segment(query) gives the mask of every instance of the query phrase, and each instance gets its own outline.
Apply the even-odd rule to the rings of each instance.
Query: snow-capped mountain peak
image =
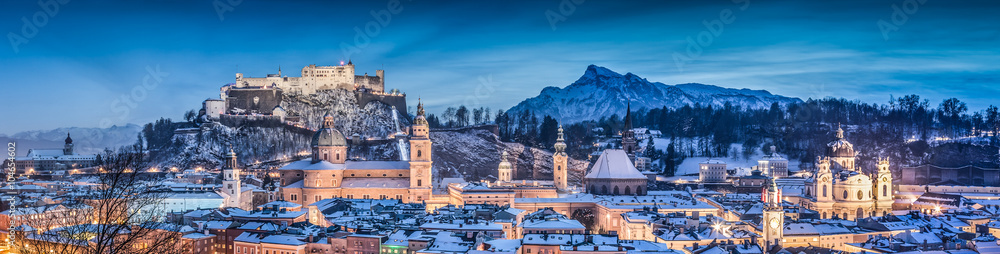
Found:
[[[745,108],[765,108],[776,102],[782,106],[802,100],[773,94],[764,90],[735,89],[695,83],[674,85],[668,85],[658,82],[652,82],[630,72],[623,75],[607,68],[595,65],[589,65],[582,76],[572,84],[563,88],[545,87],[538,96],[525,100],[508,110],[512,112],[522,112],[529,109],[539,116],[551,115],[561,122],[571,123],[608,117],[614,114],[623,115],[627,104],[631,102],[633,110],[665,107],[676,108],[692,104],[723,106],[726,102]]]

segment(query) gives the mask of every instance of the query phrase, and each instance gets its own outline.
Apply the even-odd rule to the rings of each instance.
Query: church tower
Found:
[[[894,201],[893,185],[892,184],[893,178],[890,170],[889,169],[890,164],[889,163],[888,158],[879,158],[877,166],[878,170],[876,174],[875,183],[875,189],[873,193],[875,198],[875,206],[873,210],[876,212],[875,216],[884,216],[893,210],[891,206]]]
[[[775,182],[775,178],[769,178],[769,185],[765,194],[765,202],[763,212],[763,218],[761,222],[764,241],[762,246],[766,253],[772,246],[780,245],[781,238],[783,237],[784,219],[780,189],[778,189]]]
[[[498,167],[498,182],[504,183],[513,181],[511,176],[512,170],[512,166],[508,159],[508,154],[505,150],[501,156],[501,160]]]
[[[567,188],[567,171],[568,157],[565,151],[566,146],[564,139],[563,129],[561,124],[558,129],[557,139],[554,145],[555,152],[553,155],[553,181],[558,191],[565,191]]]
[[[417,110],[417,115],[414,120],[411,128],[410,147],[410,181],[409,202],[414,203],[422,202],[430,199],[432,189],[431,176],[432,155],[431,150],[432,143],[429,137],[429,126],[424,114],[423,104],[418,101]]]
[[[223,188],[222,190],[228,197],[225,204],[226,207],[234,207],[241,208],[241,192],[240,171],[237,167],[237,158],[235,153],[231,148],[227,155],[225,163],[222,170],[223,178]]]
[[[67,133],[67,138],[65,139],[65,143],[63,151],[64,155],[73,155],[73,150],[74,144],[73,146],[73,141],[71,138],[69,133]]]
[[[634,162],[636,156],[637,142],[635,137],[635,133],[632,132],[633,127],[631,117],[630,102],[627,106],[627,110],[624,121],[625,121],[624,126],[622,132],[622,148],[626,153],[630,160]]]

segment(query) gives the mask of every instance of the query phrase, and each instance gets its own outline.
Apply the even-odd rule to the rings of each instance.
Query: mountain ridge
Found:
[[[529,109],[539,116],[549,115],[562,122],[571,123],[592,120],[617,114],[622,115],[630,102],[634,110],[666,107],[673,108],[697,104],[721,107],[727,102],[745,108],[768,108],[774,101],[783,106],[792,103],[802,102],[801,99],[773,94],[766,90],[738,89],[695,83],[688,83],[669,85],[659,82],[653,82],[630,72],[623,75],[610,69],[592,64],[588,66],[583,75],[574,82],[563,88],[549,86],[542,89],[538,96],[529,98],[510,108],[507,112],[523,112]]]

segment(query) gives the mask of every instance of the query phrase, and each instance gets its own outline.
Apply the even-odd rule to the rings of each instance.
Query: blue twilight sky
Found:
[[[208,0],[200,1],[70,1],[57,8],[40,6],[36,1],[4,1],[0,10],[0,29],[7,39],[0,47],[0,73],[4,75],[0,134],[70,126],[95,127],[104,124],[145,123],[160,117],[181,118],[182,112],[200,107],[202,99],[218,96],[219,86],[232,82],[237,71],[253,77],[276,72],[279,64],[286,75],[297,76],[300,68],[308,64],[333,65],[351,58],[360,74],[385,68],[388,88],[397,88],[409,94],[412,106],[419,95],[433,114],[458,104],[506,109],[550,86],[565,86],[576,80],[590,63],[669,84],[696,82],[736,88],[765,89],[777,94],[802,98],[834,96],[883,103],[892,95],[919,94],[936,106],[943,98],[958,97],[976,111],[996,102],[1000,55],[1000,1],[938,1],[934,0],[860,1],[620,1],[426,1],[418,0],[385,1],[296,1]],[[396,10],[383,25],[372,13],[390,13]],[[366,31],[370,40],[356,40],[359,31]],[[357,48],[347,55],[342,44]]]

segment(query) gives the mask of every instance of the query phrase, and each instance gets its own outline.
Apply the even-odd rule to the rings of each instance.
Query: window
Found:
[[[844,199],[848,199],[848,192],[846,189],[843,193],[843,197]]]
[[[293,194],[292,194],[290,198],[290,200],[294,201],[297,200],[297,195]]]
[[[421,150],[417,150],[417,156],[419,159],[422,155],[422,151]]]
[[[827,187],[826,185],[822,185],[822,195],[823,197],[827,197]]]
[[[882,193],[883,197],[887,197],[887,185],[883,185],[882,188]]]
[[[858,200],[862,200],[863,198],[863,192],[859,190],[857,193],[857,196]]]
[[[422,179],[418,179],[417,181],[417,185],[418,187],[422,186]]]

